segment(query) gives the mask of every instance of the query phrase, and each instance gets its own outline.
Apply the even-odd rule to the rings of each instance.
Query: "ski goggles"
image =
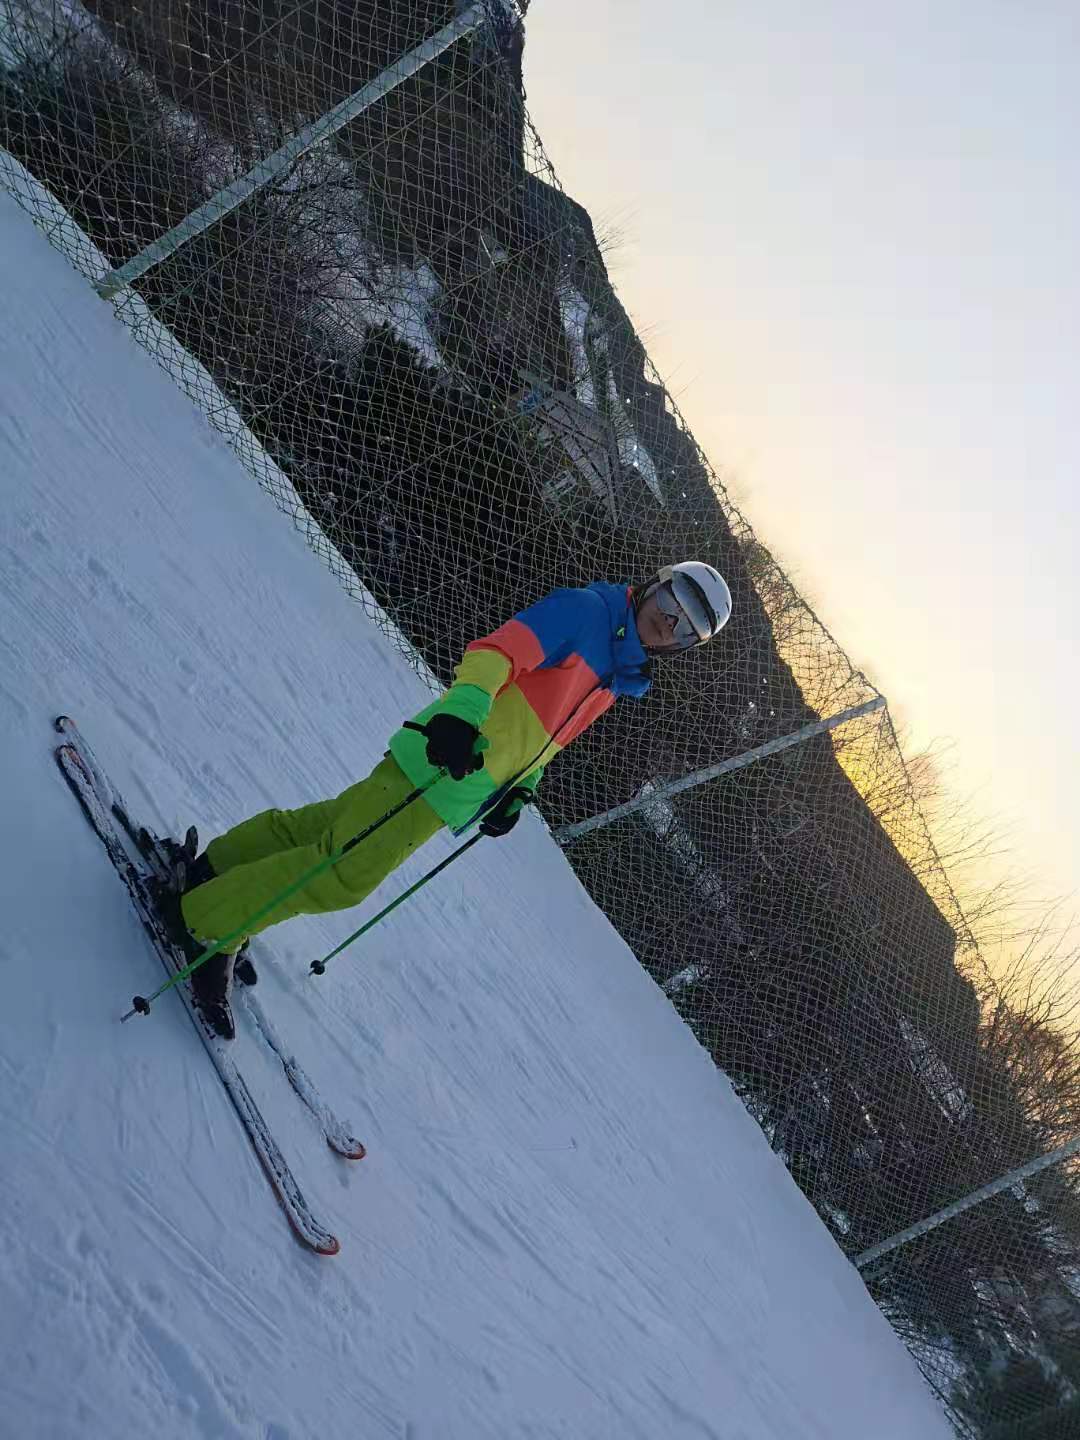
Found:
[[[702,588],[686,575],[667,567],[659,574],[657,587],[652,593],[660,612],[676,622],[672,628],[672,643],[675,648],[686,649],[709,640],[715,633],[717,617]]]

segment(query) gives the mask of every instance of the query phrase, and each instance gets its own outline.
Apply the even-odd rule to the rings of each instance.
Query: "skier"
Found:
[[[420,787],[434,781],[429,790],[249,929],[252,934],[300,913],[324,913],[356,905],[445,824],[457,834],[475,824],[490,838],[508,835],[534,794],[548,761],[623,695],[641,699],[650,688],[652,658],[677,654],[715,638],[730,617],[732,596],[720,572],[702,561],[689,561],[665,567],[643,586],[630,587],[604,582],[556,590],[467,648],[449,690],[391,738],[388,751],[369,776],[334,798],[291,811],[265,810],[218,837],[193,861],[178,870],[178,891],[162,899],[172,928],[191,958],[218,939],[234,934],[275,896]],[[233,951],[212,957],[191,974],[192,992],[205,1019],[220,1037],[232,1039],[234,1030],[229,1000],[239,938]],[[245,956],[242,977],[254,982],[253,966]]]

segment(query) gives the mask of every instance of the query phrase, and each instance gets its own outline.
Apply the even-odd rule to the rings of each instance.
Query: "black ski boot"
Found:
[[[145,829],[140,830],[140,845],[148,854],[156,850],[165,854],[174,867],[182,861],[189,869],[195,863],[199,848],[199,840],[197,828],[192,825],[187,831],[183,841],[178,841],[171,836],[157,837]]]
[[[204,1021],[221,1039],[230,1040],[235,1039],[235,1026],[229,1001],[231,993],[235,954],[221,953],[213,956],[197,968],[190,976],[190,984],[195,1005]]]
[[[255,986],[258,980],[256,969],[250,955],[250,941],[246,940],[237,955],[234,967],[234,980],[246,986],[251,987]]]
[[[178,853],[172,856],[175,872],[178,892],[183,895],[216,877],[211,866],[205,851],[193,858],[182,849]]]
[[[193,1000],[201,1017],[209,1028],[222,1039],[231,1040],[235,1038],[235,1025],[229,1003],[236,953],[221,953],[210,958],[194,970],[189,978]],[[189,962],[198,958],[205,948],[190,932],[183,915],[181,903],[183,895],[215,876],[204,853],[193,860],[177,857],[175,864],[173,885],[159,885],[156,896],[157,904],[171,939],[180,947]]]

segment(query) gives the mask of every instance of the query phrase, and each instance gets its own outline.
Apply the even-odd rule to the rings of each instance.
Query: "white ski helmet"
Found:
[[[635,608],[653,595],[661,611],[677,621],[673,631],[671,645],[654,653],[666,654],[675,653],[707,642],[715,637],[731,617],[732,603],[729,587],[722,576],[713,566],[701,561],[684,561],[661,569],[654,578],[635,592]]]

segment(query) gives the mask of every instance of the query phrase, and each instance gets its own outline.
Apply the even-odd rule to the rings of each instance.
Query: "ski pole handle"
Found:
[[[428,734],[427,727],[412,721],[404,721],[401,728],[414,731],[427,738]],[[491,741],[484,734],[479,734],[474,749],[478,755],[490,748]]]
[[[471,753],[471,769],[475,771],[483,768],[482,754],[490,747],[491,741],[468,722],[457,717],[448,715],[444,717],[436,715],[428,725],[422,725],[413,721],[404,721],[401,728],[411,730],[423,736],[428,742],[427,753],[428,763],[438,766],[439,762],[431,758],[431,736],[429,727],[436,719],[445,718],[473,730],[476,737],[473,743]],[[451,771],[452,777],[456,780],[464,778],[464,775],[456,775]],[[445,773],[447,763],[444,759],[442,767]]]

